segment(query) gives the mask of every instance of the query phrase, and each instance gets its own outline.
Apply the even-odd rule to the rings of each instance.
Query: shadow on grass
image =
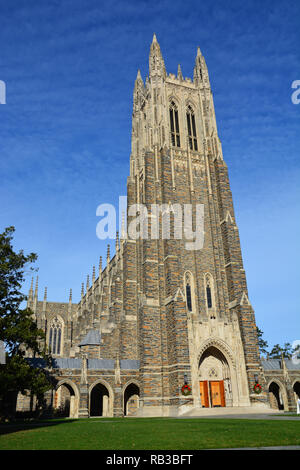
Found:
[[[77,419],[63,418],[57,419],[59,418],[48,418],[50,419],[32,420],[27,420],[15,421],[10,423],[6,423],[0,424],[0,436],[21,431],[31,430],[32,429],[36,429],[42,427],[56,426],[62,424],[68,424],[78,420]]]

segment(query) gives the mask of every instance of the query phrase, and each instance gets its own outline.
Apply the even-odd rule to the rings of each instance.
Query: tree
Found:
[[[258,343],[260,354],[268,354],[267,347],[268,349],[268,342],[263,339],[263,335],[264,333],[257,327],[256,327],[257,329]]]
[[[275,344],[272,349],[269,355],[270,358],[275,359],[281,359],[282,355],[285,358],[291,358],[293,352],[292,345],[289,343],[284,343],[284,345],[283,347],[278,344]]]
[[[22,249],[17,254],[13,248],[12,243],[13,235],[15,231],[15,227],[8,227],[0,235],[0,340],[5,342],[7,352],[6,364],[0,366],[0,405],[2,401],[2,414],[11,414],[18,392],[24,393],[27,389],[41,401],[45,391],[51,388],[51,382],[45,370],[31,367],[25,357],[25,349],[30,349],[34,356],[40,356],[50,365],[50,357],[41,346],[44,342],[44,332],[38,328],[33,318],[33,312],[27,308],[21,308],[21,304],[28,298],[20,290],[24,281],[27,268],[34,270],[31,265],[36,261],[37,255],[33,253],[25,255]]]

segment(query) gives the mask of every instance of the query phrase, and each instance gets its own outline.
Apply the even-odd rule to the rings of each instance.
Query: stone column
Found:
[[[115,387],[114,391],[115,393],[114,397],[113,412],[113,416],[118,417],[123,417],[124,415],[123,405],[122,392],[121,381],[121,377],[120,364],[119,357],[118,354],[115,363]]]
[[[87,354],[82,354],[82,361],[81,378],[79,390],[80,392],[80,397],[79,404],[78,417],[80,418],[84,418],[89,417],[89,396],[88,392],[87,373]]]

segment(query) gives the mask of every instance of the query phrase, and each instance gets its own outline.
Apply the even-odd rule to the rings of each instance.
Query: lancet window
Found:
[[[194,284],[192,275],[188,270],[185,274],[184,280],[185,288],[186,300],[186,304],[188,311],[194,311],[195,307],[194,287]]]
[[[188,106],[186,114],[187,121],[188,139],[190,149],[193,150],[197,151],[198,150],[197,141],[195,118],[194,112],[191,106]]]
[[[169,111],[170,115],[170,119],[171,137],[172,145],[176,147],[180,147],[180,137],[179,126],[178,109],[174,101],[172,101],[170,105]]]

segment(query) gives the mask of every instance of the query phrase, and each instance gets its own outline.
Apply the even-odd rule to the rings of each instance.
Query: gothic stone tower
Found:
[[[158,218],[160,230],[158,239],[150,238],[128,242],[132,245],[137,297],[138,353],[140,362],[142,413],[164,415],[175,413],[189,404],[196,406],[245,406],[264,402],[266,397],[253,394],[253,385],[262,378],[254,313],[248,298],[248,293],[226,164],[223,159],[221,144],[218,136],[212,92],[205,60],[198,47],[193,79],[184,79],[179,65],[177,77],[167,73],[159,45],[154,34],[149,56],[149,76],[144,84],[139,71],[134,86],[131,163],[128,184],[128,208],[134,204],[143,204],[151,215],[149,219]],[[204,206],[204,242],[202,249],[187,249],[187,240],[174,237],[174,207],[182,207],[192,205],[193,225],[197,206]],[[153,203],[163,208],[162,213],[168,213],[171,221],[171,234],[169,238],[162,236],[162,214],[153,214]],[[186,398],[180,393],[183,383],[191,384],[192,394]],[[151,229],[148,219],[148,234]]]
[[[255,382],[264,383],[260,361],[254,312],[249,301],[247,287],[226,164],[223,159],[221,144],[218,135],[213,100],[206,63],[198,48],[193,79],[183,78],[179,65],[177,76],[167,73],[159,45],[154,34],[149,56],[149,75],[144,83],[138,71],[133,94],[132,145],[127,191],[127,229],[116,242],[116,254],[111,258],[109,246],[105,269],[100,261],[98,278],[94,267],[91,285],[88,277],[85,292],[83,285],[79,304],[72,303],[72,294],[68,303],[48,302],[46,291],[43,302],[38,301],[37,289],[30,288],[28,304],[33,310],[38,326],[46,331],[46,340],[54,358],[58,382],[54,403],[59,403],[59,388],[64,386],[71,394],[73,416],[105,415],[122,417],[131,396],[135,397],[135,412],[141,416],[169,416],[181,414],[193,407],[240,406],[264,405],[267,400],[265,393],[253,394]],[[184,384],[189,384],[192,393],[186,396],[181,392]],[[193,244],[191,235],[200,243]],[[96,406],[102,400],[101,410]],[[136,236],[139,229],[143,236]]]

